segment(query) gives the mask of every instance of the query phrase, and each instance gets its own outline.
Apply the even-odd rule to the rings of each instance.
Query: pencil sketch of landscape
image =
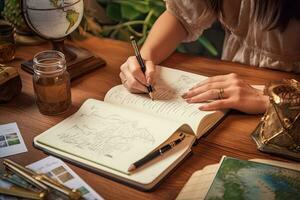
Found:
[[[157,115],[185,123],[186,120],[191,119],[189,120],[199,121],[201,113],[198,108],[200,106],[196,104],[190,104],[185,101],[181,96],[186,92],[192,87],[196,85],[200,80],[196,77],[191,76],[184,74],[177,75],[177,76],[170,78],[162,76],[158,79],[154,87],[155,87],[154,97],[155,101],[151,101],[145,93],[144,95],[138,94],[133,94],[129,92],[122,86],[118,86],[109,91],[105,98],[107,102],[126,106],[143,112],[147,111],[147,112],[152,114]]]
[[[180,75],[178,78],[170,83],[167,83],[161,78],[158,79],[155,85],[155,99],[165,101],[172,100],[172,102],[177,101],[182,101],[181,95],[187,91],[190,88],[195,85],[198,81],[186,75]],[[111,92],[110,92],[108,96],[108,99],[113,101],[114,102],[118,102],[121,104],[125,104],[130,103],[126,101],[130,101],[133,99],[124,99],[125,95],[126,97],[128,93],[126,90],[115,90]]]
[[[155,94],[155,98],[159,100],[165,100],[178,99],[182,99],[177,97],[179,97],[190,88],[196,84],[197,82],[197,80],[185,75],[180,75],[176,80],[170,83],[166,83],[163,79],[159,78],[155,87],[156,92]]]
[[[153,144],[155,141],[154,137],[150,134],[148,130],[144,128],[140,128],[138,125],[138,121],[129,120],[116,114],[105,115],[100,113],[95,110],[97,110],[94,106],[91,113],[87,114],[81,114],[77,124],[66,130],[58,135],[60,141],[71,146],[84,151],[88,151],[92,153],[95,153],[100,156],[104,156],[112,158],[119,153],[129,151],[133,147],[135,143],[144,144]]]

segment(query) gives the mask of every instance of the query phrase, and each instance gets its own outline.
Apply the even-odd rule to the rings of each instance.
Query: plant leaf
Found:
[[[198,38],[198,42],[204,47],[214,56],[218,56],[218,52],[211,42],[206,38],[203,36],[202,36]]]
[[[112,0],[112,1],[121,5],[127,5],[132,6],[135,10],[139,11],[139,12],[144,14],[149,12],[150,8],[149,10],[149,2],[144,0],[129,0],[131,1],[127,0]]]
[[[149,5],[150,9],[153,10],[154,15],[157,17],[159,17],[165,10],[165,4],[161,1],[154,0],[150,0]]]
[[[185,45],[180,44],[182,45],[180,45],[177,47],[177,51],[183,53],[187,53],[187,51],[184,46]]]
[[[121,21],[122,19],[121,9],[119,4],[111,3],[112,4],[108,4],[106,8],[106,12],[108,17],[109,17],[113,20],[117,21]]]
[[[130,33],[127,29],[120,29],[116,36],[116,37],[118,40],[129,41],[129,38],[131,34]]]
[[[121,7],[121,12],[122,18],[128,19],[129,20],[133,20],[139,17],[140,16],[140,12],[139,11],[135,9],[136,8],[132,6],[127,4],[122,4]]]

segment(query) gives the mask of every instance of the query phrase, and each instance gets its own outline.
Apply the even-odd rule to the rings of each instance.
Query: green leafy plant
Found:
[[[109,37],[124,40],[129,40],[130,35],[134,35],[139,39],[137,43],[142,44],[146,38],[148,33],[155,21],[165,9],[163,1],[159,0],[105,0],[99,0],[101,5],[106,8],[106,13],[108,17],[117,22],[117,24],[102,26],[102,34]]]
[[[139,45],[143,44],[151,28],[156,20],[165,10],[165,4],[163,0],[98,0],[101,6],[105,8],[107,16],[115,22],[114,24],[104,25],[102,28],[101,34],[104,36],[121,40],[129,41],[130,35],[134,35],[138,40]],[[197,41],[213,56],[217,56],[218,52],[212,43],[208,39],[202,36]],[[180,45],[177,50],[181,52],[186,52],[185,45]]]
[[[5,20],[6,20],[11,23],[20,31],[28,31],[28,29],[23,19],[21,12],[20,3],[22,2],[19,0],[11,0],[7,1],[4,1],[4,7],[2,13],[1,13]]]

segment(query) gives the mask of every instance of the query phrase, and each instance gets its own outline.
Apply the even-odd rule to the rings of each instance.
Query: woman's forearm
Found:
[[[141,53],[142,57],[146,60],[151,60],[154,64],[158,64],[168,57],[176,48],[187,35],[187,32],[183,26],[177,18],[172,14],[168,11],[165,11],[158,19],[153,26],[142,48]]]

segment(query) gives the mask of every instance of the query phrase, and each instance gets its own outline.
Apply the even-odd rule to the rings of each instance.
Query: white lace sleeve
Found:
[[[215,15],[211,10],[209,10],[205,1],[206,0],[165,0],[166,4],[167,10],[168,11],[174,15],[180,21],[187,31],[188,35],[183,42],[188,42],[197,40],[204,30],[210,27],[217,17]]]

